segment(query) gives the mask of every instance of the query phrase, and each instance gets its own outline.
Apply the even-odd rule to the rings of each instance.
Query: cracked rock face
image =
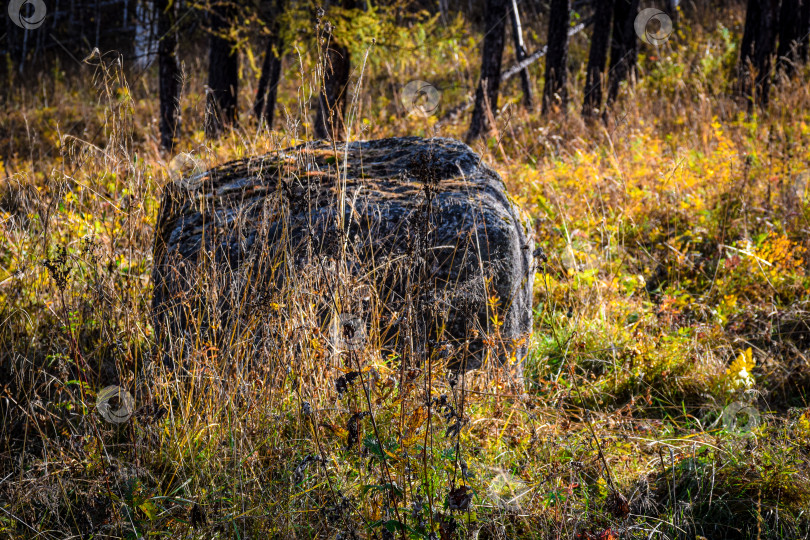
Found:
[[[479,368],[486,359],[512,363],[518,375],[532,325],[533,237],[525,220],[507,195],[503,182],[468,146],[451,139],[409,137],[346,143],[315,142],[258,157],[231,162],[189,178],[180,178],[166,187],[157,226],[154,250],[154,321],[159,340],[165,341],[189,331],[232,336],[263,313],[266,305],[290,305],[290,290],[317,306],[315,318],[321,326],[326,319],[359,321],[384,349],[397,353],[413,365],[439,352],[457,369]],[[256,331],[254,340],[280,339]]]

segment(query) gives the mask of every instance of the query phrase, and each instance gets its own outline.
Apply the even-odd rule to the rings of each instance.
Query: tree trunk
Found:
[[[637,57],[637,38],[634,27],[634,21],[638,11],[639,0],[615,0],[613,18],[610,57],[610,65],[608,79],[608,94],[607,101],[608,105],[614,102],[618,95],[621,82],[634,79]]]
[[[796,66],[800,60],[799,54],[801,35],[801,16],[803,5],[802,0],[782,0],[781,5],[781,12],[779,16],[778,34],[777,65],[777,71],[782,70],[789,76],[794,75]]]
[[[550,8],[547,52],[545,74],[545,80],[543,96],[543,114],[547,113],[551,107],[558,108],[564,112],[567,102],[566,75],[568,50],[568,28],[570,20],[570,5],[569,0],[552,0]]]
[[[594,27],[590,47],[584,93],[582,115],[586,117],[592,117],[602,106],[603,75],[607,59],[608,46],[610,37],[610,31],[614,5],[614,0],[599,0],[596,7]]]
[[[147,0],[136,2],[136,26],[134,39],[135,67],[139,70],[144,71],[154,62],[156,40],[155,15],[160,16],[162,2],[158,0],[154,3]],[[161,36],[159,28],[156,35]]]
[[[238,54],[235,41],[229,37],[232,22],[234,6],[230,4],[218,1],[211,6],[209,14],[210,27],[208,92],[206,106],[206,124],[205,129],[207,137],[216,137],[221,134],[225,126],[231,126],[236,122],[237,108],[238,82]]]
[[[519,11],[517,5],[517,0],[511,0],[511,16],[514,44],[516,52],[516,61],[519,63],[526,58],[526,52],[523,39]],[[532,109],[533,105],[533,96],[530,83],[528,68],[523,68],[520,72],[524,104],[528,109]]]
[[[177,57],[177,31],[174,27],[176,19],[176,3],[169,0],[156,0],[158,40],[160,119],[160,128],[161,146],[171,152],[174,146],[179,120],[180,69]]]
[[[739,73],[740,90],[742,95],[749,100],[749,107],[756,103],[762,106],[766,106],[768,101],[770,82],[771,60],[775,47],[779,0],[749,0],[747,8],[744,34],[742,40]]]
[[[475,96],[475,106],[466,140],[470,142],[481,134],[481,132],[490,127],[488,118],[497,110],[497,104],[500,81],[501,64],[505,38],[505,26],[504,21],[507,15],[507,0],[486,0],[486,31],[482,48],[482,59],[480,79]]]
[[[799,43],[798,56],[801,62],[806,63],[810,60],[810,0],[803,0],[801,11],[799,15],[799,29],[798,33],[799,39]]]
[[[323,53],[323,76],[322,87],[319,99],[319,105],[315,122],[315,133],[317,138],[323,139],[342,140],[345,127],[343,118],[350,70],[349,50],[335,41],[328,29],[324,34],[323,38],[326,44]]]
[[[330,31],[326,29],[324,33],[325,49],[323,55],[324,66],[322,87],[319,99],[319,105],[315,122],[315,133],[317,138],[323,139],[342,140],[344,135],[345,128],[344,121],[344,111],[347,98],[349,78],[351,69],[350,54],[348,48],[336,42]]]
[[[666,10],[668,15],[673,23],[673,28],[677,24],[678,20],[678,8],[680,4],[680,0],[666,0]]]
[[[283,0],[276,0],[268,26],[270,33],[268,37],[254,108],[254,114],[259,121],[264,121],[268,128],[272,129],[277,93],[277,87],[279,83],[281,71],[281,54],[283,46],[279,23],[279,18],[283,13]]]
[[[759,25],[759,3],[755,0],[749,0],[747,5],[743,36],[742,36],[740,48],[739,81],[742,93],[745,94],[745,83],[743,79],[748,77],[748,62],[752,61],[755,39]]]
[[[348,94],[349,80],[351,69],[350,51],[347,47],[336,40],[332,33],[332,27],[330,23],[325,23],[323,33],[320,37],[324,47],[322,56],[324,64],[322,86],[314,128],[316,137],[322,139],[343,140],[345,132],[344,113]],[[358,0],[342,0],[341,7],[345,9],[356,9]]]

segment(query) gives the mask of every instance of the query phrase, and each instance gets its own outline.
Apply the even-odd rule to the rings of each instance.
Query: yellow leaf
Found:
[[[726,375],[735,379],[738,386],[744,386],[749,387],[753,386],[754,382],[751,372],[756,365],[752,355],[752,350],[750,347],[740,354],[732,363],[726,371]]]
[[[737,358],[731,364],[726,371],[727,375],[735,375],[742,370],[748,371],[749,364],[751,357],[751,350],[749,347],[745,352],[741,352]]]
[[[157,509],[154,504],[149,500],[148,500],[138,506],[147,516],[150,521],[155,519],[157,516]]]
[[[414,434],[418,428],[422,425],[427,418],[427,414],[425,406],[419,406],[410,416],[407,422],[407,433]]]

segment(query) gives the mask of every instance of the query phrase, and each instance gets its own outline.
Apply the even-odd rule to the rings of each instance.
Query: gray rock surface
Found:
[[[465,369],[478,368],[486,356],[501,360],[524,357],[532,322],[533,236],[522,215],[508,197],[502,179],[467,146],[452,139],[409,137],[347,143],[315,142],[258,157],[231,162],[190,178],[182,178],[167,186],[158,219],[154,250],[154,319],[159,342],[167,343],[189,329],[233,336],[235,327],[257,316],[268,303],[290,305],[290,290],[307,288],[316,295],[306,296],[319,305],[319,324],[338,313],[370,326],[370,313],[376,313],[377,329],[361,329],[378,338],[382,348],[397,352],[413,365],[427,354],[447,355],[452,365]],[[499,329],[494,326],[491,296],[496,294]]]

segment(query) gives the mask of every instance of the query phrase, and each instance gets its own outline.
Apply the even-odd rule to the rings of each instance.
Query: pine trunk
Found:
[[[489,128],[489,116],[494,117],[497,105],[500,82],[500,75],[505,36],[505,21],[508,7],[507,0],[486,0],[486,31],[482,48],[482,59],[480,79],[475,96],[475,105],[469,130],[465,139],[470,142],[479,136],[484,130]]]
[[[582,113],[583,117],[591,117],[601,109],[602,103],[603,76],[607,60],[611,26],[614,4],[614,0],[599,0],[596,7],[594,27],[591,42],[588,61]]]
[[[511,18],[512,24],[514,45],[516,53],[516,59],[518,63],[522,62],[526,57],[526,52],[522,32],[522,27],[518,8],[517,4],[517,0],[511,0]],[[530,82],[528,68],[523,68],[520,72],[524,104],[530,110],[533,106],[533,95]]]
[[[545,74],[545,82],[543,96],[543,114],[547,113],[551,107],[564,111],[567,103],[566,75],[568,51],[568,29],[570,21],[570,5],[569,0],[552,0],[549,20],[548,41]]]
[[[803,0],[800,14],[799,15],[799,44],[798,55],[801,62],[806,63],[810,60],[810,0]]]
[[[277,95],[277,88],[280,80],[281,68],[281,54],[283,46],[279,24],[279,18],[283,12],[283,0],[276,0],[268,26],[270,33],[268,37],[254,108],[254,113],[258,120],[264,121],[268,129],[272,128]]]
[[[788,76],[792,76],[795,72],[795,68],[800,60],[799,54],[800,53],[802,0],[782,0],[778,29],[777,69],[785,72]]]
[[[774,53],[776,44],[779,0],[749,0],[747,8],[744,34],[742,41],[739,71],[740,90],[742,95],[749,100],[749,106],[755,104],[766,106],[768,102],[771,70],[771,58]]]
[[[180,69],[177,56],[177,34],[174,25],[176,21],[175,8],[175,3],[168,0],[156,0],[158,39],[160,120],[161,147],[171,152],[174,146],[179,120]]]
[[[345,128],[344,121],[344,112],[347,96],[350,71],[350,53],[346,47],[333,41],[332,35],[325,37],[327,45],[324,55],[324,67],[322,87],[319,99],[319,105],[315,123],[316,137],[322,139],[343,140]]]
[[[639,0],[615,0],[613,15],[613,20],[610,53],[610,63],[608,81],[608,95],[607,100],[608,104],[613,103],[618,96],[620,85],[624,80],[634,80],[638,50],[634,24],[638,10]]]
[[[232,22],[233,5],[218,2],[213,4],[209,13],[210,28],[209,71],[205,129],[207,137],[218,137],[226,126],[231,126],[236,122],[238,87],[238,55],[235,42],[228,35]]]
[[[331,26],[327,24],[321,37],[324,44],[323,57],[323,76],[322,85],[314,128],[316,137],[322,139],[343,140],[345,132],[344,113],[348,93],[349,79],[351,69],[350,52],[348,48],[337,41],[331,32]],[[343,9],[351,9],[356,7],[355,0],[343,0],[342,5]]]

